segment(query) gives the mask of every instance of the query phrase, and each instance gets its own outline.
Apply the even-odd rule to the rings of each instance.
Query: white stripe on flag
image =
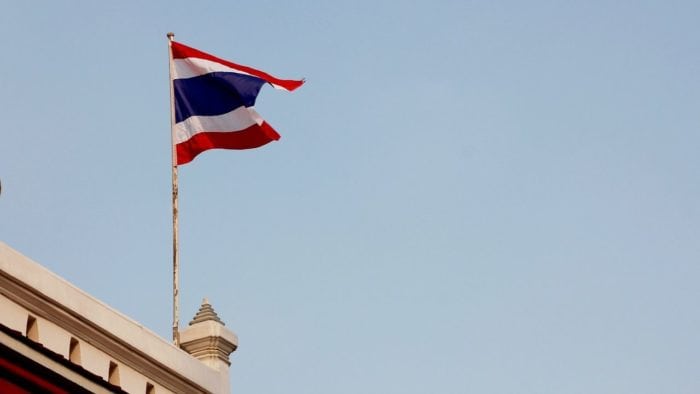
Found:
[[[179,58],[174,60],[174,74],[173,79],[181,79],[190,78],[214,72],[233,72],[241,74],[251,75],[247,73],[220,63],[205,59],[195,58]]]
[[[239,107],[232,111],[223,115],[211,116],[192,116],[183,121],[178,123],[173,126],[174,136],[174,143],[176,144],[187,141],[196,134],[203,132],[227,132],[243,130],[255,124],[262,124],[263,120],[253,107]]]
[[[192,58],[179,58],[173,60],[174,68],[173,79],[183,79],[190,78],[214,72],[231,72],[246,75],[253,75],[251,74],[217,62],[205,59],[190,57]],[[289,90],[272,82],[267,82],[276,89],[283,90]]]

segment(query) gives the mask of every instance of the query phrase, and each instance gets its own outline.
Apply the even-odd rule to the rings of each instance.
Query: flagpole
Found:
[[[171,44],[174,39],[174,32],[167,33],[169,53],[169,74],[170,96],[171,137],[172,175],[172,202],[173,224],[173,313],[172,334],[174,344],[179,347],[180,342],[179,333],[179,258],[178,215],[178,169],[176,159],[176,152],[174,131],[175,117],[174,100],[172,48]]]

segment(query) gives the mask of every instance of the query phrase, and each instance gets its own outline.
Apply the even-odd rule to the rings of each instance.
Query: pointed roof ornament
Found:
[[[187,328],[180,332],[180,348],[212,368],[226,373],[226,377],[225,381],[228,382],[228,372],[230,365],[230,354],[236,350],[238,346],[238,339],[235,333],[224,326],[223,322],[218,316],[207,299],[205,297],[200,308]]]
[[[218,316],[209,302],[207,298],[204,298],[201,305],[199,310],[194,317],[192,321],[189,322],[190,327],[194,324],[206,321],[214,321],[219,323],[225,326],[225,324]]]

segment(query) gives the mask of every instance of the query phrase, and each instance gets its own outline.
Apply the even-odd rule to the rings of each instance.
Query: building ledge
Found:
[[[86,343],[131,369],[138,372],[169,391],[175,392],[228,394],[227,374],[222,374],[206,365],[126,316],[111,308],[0,241],[0,295],[40,319],[68,332],[70,336]],[[12,329],[24,332],[25,328],[21,320],[5,323]]]

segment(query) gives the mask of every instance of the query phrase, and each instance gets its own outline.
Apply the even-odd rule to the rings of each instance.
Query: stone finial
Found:
[[[232,352],[236,350],[238,345],[238,339],[235,333],[226,328],[207,299],[204,299],[199,310],[187,328],[180,333],[180,347],[187,352],[200,360],[207,365],[217,370],[227,372],[230,365],[229,356]]]
[[[209,302],[207,298],[204,298],[201,305],[199,310],[194,317],[192,321],[188,322],[190,326],[197,323],[211,320],[225,325],[226,324],[222,321],[220,319]]]

